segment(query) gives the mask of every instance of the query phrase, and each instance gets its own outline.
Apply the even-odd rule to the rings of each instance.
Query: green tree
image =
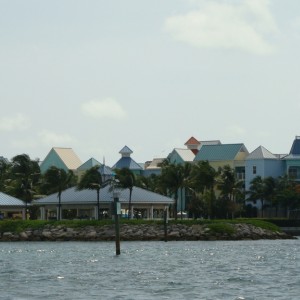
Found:
[[[170,196],[174,196],[174,203],[173,210],[174,218],[177,219],[178,204],[179,192],[180,191],[182,198],[182,194],[183,188],[188,187],[189,183],[189,177],[191,168],[189,167],[187,163],[183,165],[179,164],[177,165],[166,161],[162,166],[162,171],[160,179],[161,179],[161,185],[167,190],[168,190]]]
[[[248,200],[253,201],[255,204],[257,200],[261,202],[261,214],[263,218],[264,210],[264,193],[263,180],[261,176],[257,176],[251,180],[249,190],[245,193],[249,195],[249,196]]]
[[[10,165],[9,161],[2,157],[0,157],[0,191],[5,192],[6,182],[8,179],[9,181],[9,173]]]
[[[244,200],[244,191],[243,193],[244,182],[236,179],[235,171],[228,165],[219,168],[219,177],[217,187],[220,191],[220,199],[223,203],[227,216],[230,212],[232,219],[235,213],[240,210],[241,204],[240,202]]]
[[[286,175],[278,178],[277,185],[276,196],[276,200],[278,204],[285,208],[286,215],[288,218],[289,210],[291,210],[296,209],[300,207],[300,193],[299,184]]]
[[[43,176],[43,182],[42,187],[43,191],[47,194],[58,193],[58,211],[57,220],[61,220],[62,213],[61,208],[61,197],[63,190],[64,190],[71,187],[76,185],[76,177],[75,177],[73,172],[69,170],[67,173],[64,169],[60,169],[54,166],[52,166],[47,170]]]
[[[248,192],[247,193],[249,196],[249,200],[256,201],[260,201],[261,203],[261,216],[264,217],[264,210],[267,203],[271,204],[276,200],[278,196],[276,196],[277,192],[277,186],[276,180],[272,177],[267,177],[263,179],[261,176],[256,176],[250,183],[250,187]]]
[[[94,166],[85,172],[81,178],[77,185],[77,190],[83,190],[85,189],[96,190],[97,196],[97,218],[99,221],[100,217],[100,190],[102,186],[102,179],[101,175],[99,171],[99,166]]]
[[[189,189],[193,191],[194,196],[192,202],[199,202],[198,204],[196,203],[190,207],[193,215],[197,214],[202,207],[202,212],[201,214],[209,218],[214,215],[215,197],[214,188],[215,186],[217,173],[215,169],[210,165],[208,161],[200,161],[193,165],[190,174]],[[197,207],[198,212],[192,210]]]
[[[32,202],[34,196],[37,192],[37,187],[39,183],[40,174],[40,170],[39,166],[38,161],[32,159],[26,154],[20,154],[22,155],[17,155],[12,158],[10,168],[10,179],[9,186],[6,187],[10,194],[25,201],[25,210],[26,212],[25,217],[27,220],[27,212],[28,204]]]
[[[118,187],[122,189],[127,189],[129,190],[129,194],[128,213],[128,219],[132,219],[131,210],[132,204],[131,202],[132,198],[132,194],[133,188],[135,184],[135,177],[133,172],[128,168],[124,168],[120,169],[117,169],[115,170],[116,174],[116,178],[118,181]]]

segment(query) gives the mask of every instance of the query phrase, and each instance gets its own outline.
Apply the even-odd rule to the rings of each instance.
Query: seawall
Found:
[[[208,225],[198,225],[170,224],[167,228],[167,241],[204,240],[247,240],[270,239],[294,239],[292,235],[285,232],[273,231],[264,229],[248,224],[226,224],[227,229],[231,229],[224,232],[219,232],[208,227]],[[114,225],[94,226],[89,226],[72,228],[62,225],[57,226],[48,224],[44,227],[39,229],[31,229],[29,228],[24,231],[18,233],[14,232],[4,232],[0,233],[0,242],[11,241],[111,241],[115,239],[115,230]],[[122,224],[120,227],[120,238],[124,241],[161,241],[165,240],[165,233],[163,225],[144,224],[138,225],[132,225]]]

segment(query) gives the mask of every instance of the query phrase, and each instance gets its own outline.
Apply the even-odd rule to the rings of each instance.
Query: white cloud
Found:
[[[74,140],[70,135],[66,134],[57,134],[57,133],[45,130],[42,130],[38,135],[40,139],[43,144],[51,147],[56,146],[65,146],[73,142],[74,142]]]
[[[122,119],[126,116],[126,112],[119,103],[115,100],[111,98],[107,98],[103,100],[91,100],[82,104],[81,108],[83,113],[91,117],[96,118],[105,118],[118,119]]]
[[[12,116],[0,118],[0,131],[13,131],[15,130],[20,131],[27,130],[30,126],[30,119],[25,115],[21,113],[18,113]]]
[[[227,1],[218,1],[214,0],[210,1],[205,0],[198,2],[201,4],[199,8],[186,14],[171,16],[165,22],[165,30],[171,34],[175,40],[181,41],[200,48],[215,48],[238,49],[256,54],[269,54],[276,49],[268,40],[266,35],[276,33],[278,29],[269,8],[269,0],[248,0],[240,1],[235,4]]]

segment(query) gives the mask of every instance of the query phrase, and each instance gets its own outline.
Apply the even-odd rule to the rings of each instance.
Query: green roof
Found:
[[[88,170],[89,169],[97,165],[100,166],[101,166],[101,163],[95,159],[94,158],[90,158],[89,160],[84,163],[80,166],[79,166],[77,170],[82,171]]]
[[[239,152],[248,152],[244,144],[240,143],[238,144],[231,144],[209,145],[203,145],[200,149],[195,158],[194,161],[219,161],[230,160],[234,160]]]

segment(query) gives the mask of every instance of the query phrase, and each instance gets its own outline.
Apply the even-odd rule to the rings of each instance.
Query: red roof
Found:
[[[183,145],[200,145],[200,142],[196,139],[193,137],[192,137]]]

